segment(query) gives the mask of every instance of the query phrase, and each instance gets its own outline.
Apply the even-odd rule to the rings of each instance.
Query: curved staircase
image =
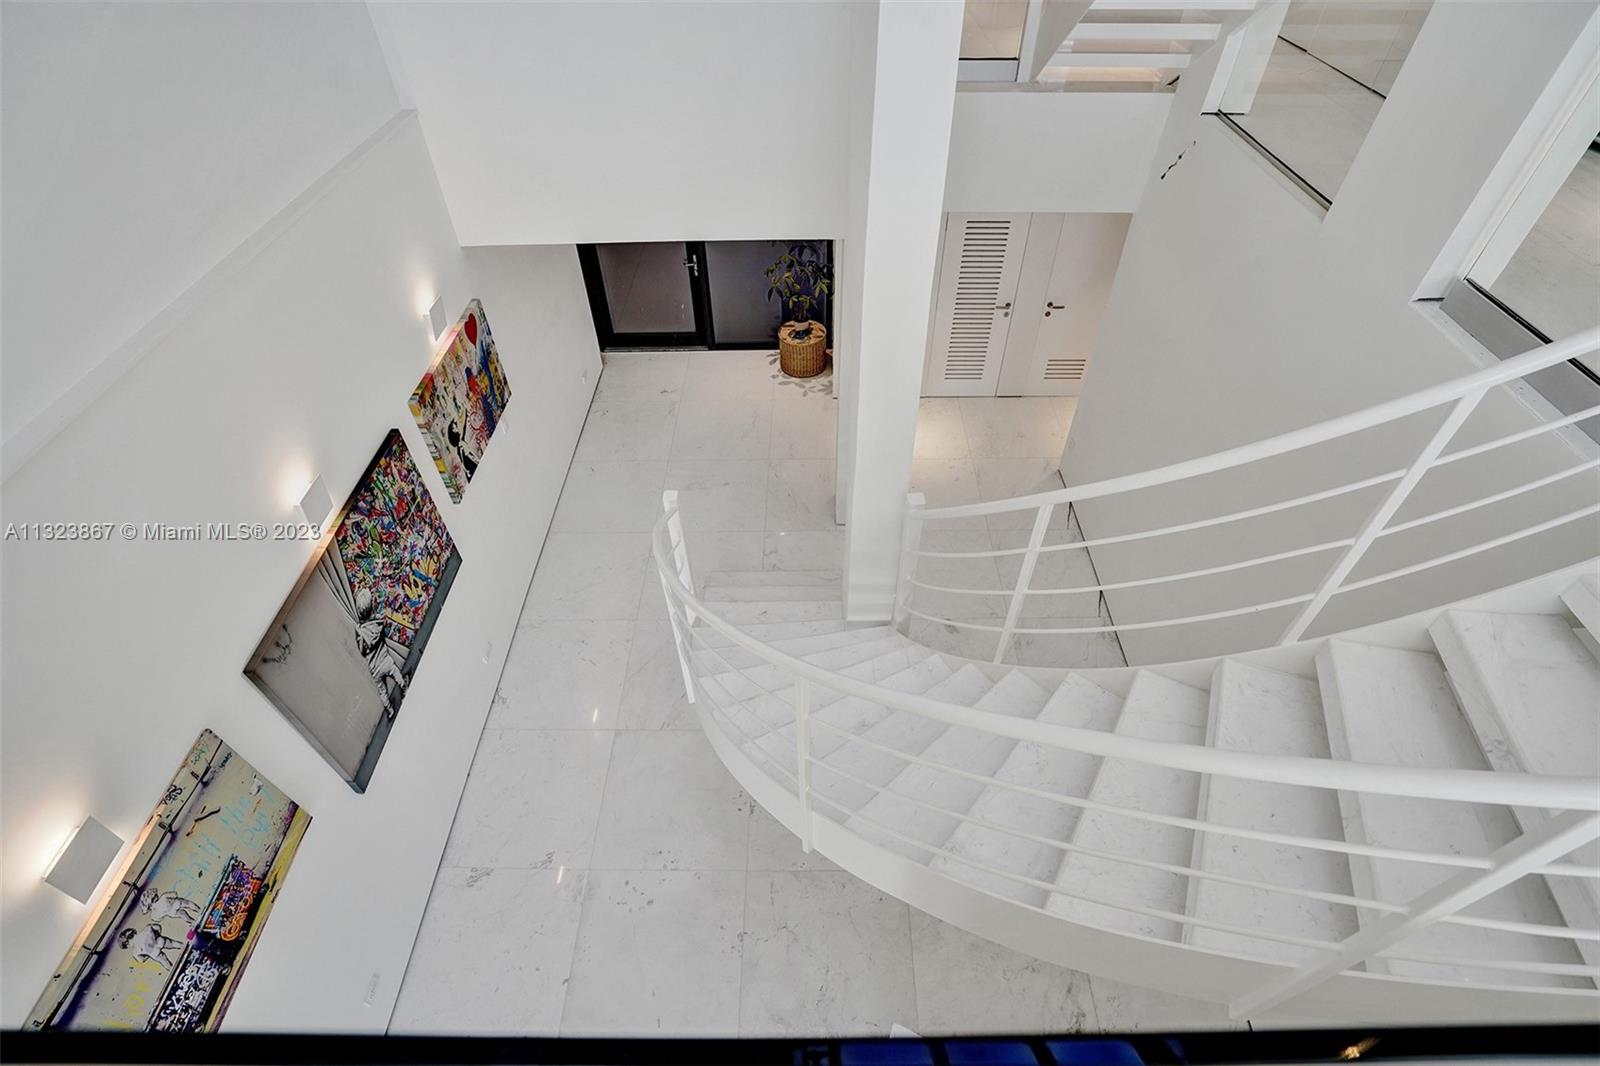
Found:
[[[1476,1020],[1596,1019],[1600,1010],[1600,689],[1600,584],[1594,559],[1461,603],[1315,640],[1300,639],[1315,611],[1344,588],[1361,550],[1382,534],[1408,492],[1436,464],[1473,402],[1512,376],[1497,367],[1422,398],[1457,406],[1379,509],[1348,541],[1332,572],[1309,593],[1272,603],[1302,612],[1279,646],[1150,667],[1048,669],[1001,662],[1027,616],[1020,608],[1057,505],[1102,493],[1102,485],[908,515],[907,557],[917,554],[916,524],[976,508],[1038,511],[1005,621],[970,626],[1000,634],[994,662],[967,660],[910,640],[905,610],[898,626],[847,626],[837,573],[717,573],[695,583],[673,492],[653,543],[689,695],[720,758],[755,800],[844,869],[942,919],[1039,958],[1130,982],[1227,1003],[1235,1017],[1335,1018],[1406,1023]],[[1323,425],[1279,439],[1282,451],[1338,436]],[[1182,463],[1193,474],[1251,462],[1253,457]],[[917,583],[912,562],[901,572],[901,605]],[[1550,365],[1552,345],[1514,368]],[[1171,482],[1173,467],[1127,486]]]

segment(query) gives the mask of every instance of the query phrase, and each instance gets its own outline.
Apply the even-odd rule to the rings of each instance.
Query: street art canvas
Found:
[[[453,328],[444,335],[433,361],[410,399],[410,408],[427,441],[432,456],[452,500],[460,504],[467,485],[475,473],[509,399],[509,388],[481,303],[474,298]]]
[[[413,677],[460,562],[459,553],[399,431],[392,428],[245,668],[245,673],[358,792],[366,788]]]
[[[135,841],[130,858],[78,936],[29,1017],[27,1028],[200,1032],[217,1030],[311,819],[309,814],[263,777],[215,733],[204,730]]]

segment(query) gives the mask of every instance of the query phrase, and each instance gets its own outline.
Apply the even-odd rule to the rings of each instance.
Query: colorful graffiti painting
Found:
[[[203,916],[197,928],[223,940],[236,940],[242,933],[252,904],[261,886],[261,881],[238,856],[232,856],[209,903],[203,910]]]
[[[437,353],[411,397],[410,408],[427,441],[432,456],[453,502],[460,503],[510,398],[510,391],[481,302],[474,298],[453,328],[442,337]]]
[[[399,430],[391,429],[244,670],[246,674],[358,792],[365,789],[413,677],[461,558]]]
[[[26,1022],[30,1029],[150,1030],[180,1032],[215,1031],[242,975],[311,818],[214,733],[203,731],[135,842],[130,859],[90,917]]]

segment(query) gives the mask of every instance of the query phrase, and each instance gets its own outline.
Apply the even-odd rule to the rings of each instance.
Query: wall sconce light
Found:
[[[42,879],[79,902],[88,902],[96,887],[122,848],[123,840],[94,818],[90,816],[68,839],[46,869]]]
[[[427,317],[433,339],[437,341],[447,327],[448,323],[442,297],[437,297],[428,309]]]
[[[298,506],[308,523],[320,526],[333,509],[333,501],[319,473],[313,480],[302,497]]]

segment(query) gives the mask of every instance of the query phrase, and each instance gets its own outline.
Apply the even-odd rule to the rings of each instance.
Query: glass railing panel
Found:
[[[1234,76],[1222,98],[1220,112],[1255,145],[1326,206],[1335,198],[1384,102],[1384,96],[1409,51],[1431,4],[1425,0],[1387,3],[1329,2],[1322,0],[1294,0],[1284,9],[1264,8],[1253,17],[1262,21],[1281,14],[1281,26],[1258,21],[1252,26]]]
[[[1600,323],[1600,146],[1591,141],[1551,198],[1507,257],[1490,252],[1479,258],[1467,275],[1467,279],[1548,339],[1563,337]],[[1536,205],[1525,208],[1531,216]]]

